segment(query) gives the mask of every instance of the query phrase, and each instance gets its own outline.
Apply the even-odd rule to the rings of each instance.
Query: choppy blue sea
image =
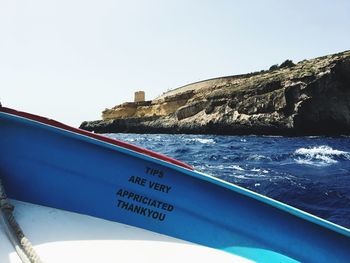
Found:
[[[340,137],[336,138],[324,137],[299,137],[237,136],[190,135],[136,134],[106,134],[109,136],[158,152],[162,153],[192,165],[195,169],[244,187],[296,207],[343,226],[350,228],[350,137]]]

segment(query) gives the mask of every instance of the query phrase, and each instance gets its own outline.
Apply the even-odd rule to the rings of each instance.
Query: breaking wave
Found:
[[[338,163],[339,160],[350,160],[350,153],[348,152],[343,151],[331,148],[331,147],[324,145],[320,146],[307,148],[301,148],[297,149],[294,153],[295,159],[294,159],[298,164],[302,164],[318,166],[326,166]]]

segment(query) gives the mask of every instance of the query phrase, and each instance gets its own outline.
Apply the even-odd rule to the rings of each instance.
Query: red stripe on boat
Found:
[[[79,134],[83,135],[118,146],[140,153],[162,160],[188,169],[193,170],[191,166],[177,160],[164,155],[134,145],[115,139],[107,137],[87,131],[69,126],[60,122],[40,116],[24,112],[19,111],[9,108],[4,107],[0,107],[0,111],[32,120],[45,124]]]

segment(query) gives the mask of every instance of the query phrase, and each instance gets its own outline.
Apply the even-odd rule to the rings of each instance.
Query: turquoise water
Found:
[[[185,135],[175,135],[153,134],[142,135],[138,134],[106,134],[109,136],[162,153],[192,165],[195,169],[247,188],[291,205],[343,226],[350,228],[350,137],[345,137],[332,138],[328,137],[294,137],[240,136]]]

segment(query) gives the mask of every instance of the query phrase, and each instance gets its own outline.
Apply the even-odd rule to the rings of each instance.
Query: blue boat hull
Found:
[[[0,112],[0,175],[11,198],[94,216],[143,228],[153,231],[226,251],[259,262],[348,262],[350,255],[350,231],[346,229],[286,205],[234,185],[183,167],[140,153],[86,136],[11,114]]]

